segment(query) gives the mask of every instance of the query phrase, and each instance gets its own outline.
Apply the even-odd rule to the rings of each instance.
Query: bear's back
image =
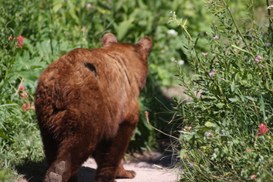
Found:
[[[104,122],[109,125],[109,130],[114,130],[116,129],[111,127],[111,123],[117,123],[122,121],[126,116],[129,111],[137,101],[137,92],[138,92],[135,79],[126,66],[126,60],[122,53],[107,51],[99,49],[87,50],[89,49],[74,49],[56,61],[49,65],[47,69],[42,74],[38,82],[36,97],[37,113],[45,117],[42,122],[48,122],[50,117],[56,117],[54,110],[61,111],[72,110],[76,112],[85,120],[87,119],[91,122]],[[115,132],[107,132],[111,134]]]

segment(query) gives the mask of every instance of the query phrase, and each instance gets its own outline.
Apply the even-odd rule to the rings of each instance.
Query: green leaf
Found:
[[[208,122],[205,123],[205,126],[211,128],[213,128],[217,126],[216,124],[208,121]]]
[[[236,97],[234,98],[229,98],[228,100],[232,102],[232,103],[240,101],[238,100],[240,99]]]
[[[61,1],[55,1],[53,4],[52,12],[53,11],[55,13],[59,11],[62,7],[63,6],[63,2]]]
[[[125,36],[129,29],[132,25],[131,25],[134,20],[133,18],[129,18],[128,20],[125,20],[115,27],[116,29],[118,39],[120,40]]]
[[[216,107],[220,109],[224,107],[226,105],[223,103],[218,103],[217,102]]]
[[[265,105],[264,100],[262,94],[260,97],[260,111],[262,112],[263,116],[263,120],[266,120]]]
[[[6,135],[4,133],[1,129],[0,131],[0,138],[1,138],[9,140],[10,138]]]
[[[233,80],[230,86],[231,88],[231,92],[234,92],[236,88],[235,82]]]
[[[245,98],[251,101],[256,102],[257,100],[257,99],[249,96],[245,96]]]
[[[187,154],[188,150],[184,149],[183,148],[180,152],[180,158],[183,159],[187,158]]]
[[[195,133],[188,133],[186,134],[185,132],[184,134],[180,136],[182,140],[183,138],[185,141],[189,141],[193,138],[194,134]]]

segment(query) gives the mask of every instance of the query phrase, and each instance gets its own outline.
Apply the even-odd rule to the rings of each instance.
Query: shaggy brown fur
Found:
[[[147,64],[147,58],[153,43],[150,38],[143,38],[136,44],[132,44],[118,43],[115,36],[109,33],[102,37],[103,48],[94,49],[75,49],[60,58],[49,66],[41,75],[37,87],[35,101],[36,112],[40,129],[46,157],[49,167],[45,176],[45,181],[50,182],[55,181],[59,182],[76,181],[76,172],[83,162],[92,154],[98,165],[95,180],[97,182],[113,182],[116,177],[125,178],[134,178],[135,172],[125,170],[121,162],[133,132],[137,124],[139,115],[138,97],[141,89],[144,87],[148,71]]]

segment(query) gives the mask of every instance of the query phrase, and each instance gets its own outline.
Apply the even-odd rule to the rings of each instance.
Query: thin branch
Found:
[[[226,0],[222,0],[222,1],[224,4],[226,9],[230,15],[231,18],[234,24],[237,31],[238,31],[239,35],[247,48],[250,53],[251,53],[251,50],[246,41],[239,28],[239,26],[238,26],[236,21],[229,7],[225,1]]]
[[[179,138],[176,137],[166,133],[158,129],[151,124],[149,120],[149,114],[146,110],[145,112],[145,118],[147,123],[155,130],[166,136],[167,136],[176,140],[179,141]]]

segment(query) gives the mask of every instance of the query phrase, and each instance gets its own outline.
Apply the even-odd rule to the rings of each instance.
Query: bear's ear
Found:
[[[143,38],[136,44],[138,47],[140,52],[144,59],[147,59],[147,57],[152,47],[152,39],[149,37],[145,37]]]
[[[117,40],[115,36],[111,33],[106,33],[102,38],[102,46],[104,47],[109,46],[113,43],[117,43]]]

